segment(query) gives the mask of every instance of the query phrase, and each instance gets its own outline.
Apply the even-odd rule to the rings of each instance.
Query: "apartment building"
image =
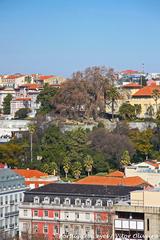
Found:
[[[155,189],[136,191],[131,192],[130,195],[131,195],[130,202],[120,202],[114,206],[115,213],[115,217],[113,231],[115,240],[120,240],[124,239],[129,240],[129,239],[140,240],[159,240],[160,238],[160,188]]]
[[[14,118],[15,116],[15,114],[19,109],[24,108],[29,108],[31,111],[30,115],[34,117],[38,108],[41,106],[39,105],[41,104],[37,103],[37,97],[40,92],[40,91],[42,88],[43,87],[39,85],[34,83],[28,83],[26,84],[20,85],[16,90],[16,94],[14,98],[12,99],[11,104],[11,114]]]
[[[153,186],[158,187],[160,186],[160,163],[155,160],[151,160],[153,161],[146,161],[141,163],[135,164],[130,165],[132,166],[126,166],[125,169],[125,176],[128,177],[133,177],[137,176],[141,177],[144,181],[146,181]]]
[[[20,239],[26,239],[26,237],[35,236],[42,236],[49,240],[54,239],[84,239],[88,240],[103,239],[112,239],[112,222],[114,214],[112,206],[113,204],[122,200],[128,200],[130,191],[141,188],[139,188],[120,186],[87,185],[65,183],[52,183],[36,189],[33,189],[25,193],[24,200],[20,208]]]
[[[7,168],[0,168],[0,239],[2,240],[7,238],[8,237],[12,237],[17,235],[19,231],[19,205],[23,200],[23,193],[26,189],[24,182],[24,178]]]
[[[25,185],[30,189],[37,188],[45,185],[51,183],[59,181],[60,177],[58,176],[53,175],[49,175],[38,170],[35,170],[27,168],[28,169],[13,169],[13,171],[22,176],[25,178]]]

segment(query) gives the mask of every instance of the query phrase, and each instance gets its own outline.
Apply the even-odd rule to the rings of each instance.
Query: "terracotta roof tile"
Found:
[[[21,98],[17,98],[14,100],[19,101],[31,101],[31,98],[27,97],[23,97]]]
[[[37,170],[25,169],[13,169],[13,171],[22,176],[25,178],[38,178],[48,176],[48,174],[42,172]]]
[[[153,90],[157,89],[158,90],[160,91],[160,86],[158,85],[155,84],[157,83],[152,83],[151,85],[147,86],[144,87],[139,90],[134,94],[133,95],[132,97],[151,97],[153,92]]]
[[[124,177],[124,173],[120,171],[115,171],[110,173],[106,176],[109,177],[119,177],[123,178]]]
[[[42,86],[38,84],[32,83],[29,83],[21,85],[20,84],[19,88],[24,87],[30,90],[34,90],[42,88]]]
[[[81,184],[86,184],[103,185],[110,185],[117,186],[115,185],[132,186],[149,186],[150,184],[145,181],[141,178],[137,176],[133,177],[119,178],[121,177],[114,177],[96,176],[90,176],[76,182],[76,183]]]
[[[140,84],[136,83],[129,83],[125,85],[123,85],[123,88],[142,88],[142,86]]]

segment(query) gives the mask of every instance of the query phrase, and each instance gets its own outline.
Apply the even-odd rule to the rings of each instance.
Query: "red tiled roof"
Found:
[[[157,89],[158,90],[160,91],[160,86],[158,85],[155,84],[157,83],[152,83],[151,85],[147,86],[144,87],[139,90],[134,94],[133,95],[132,97],[144,97],[142,96],[147,97],[151,97],[153,92],[153,90]]]
[[[31,98],[27,97],[23,97],[21,98],[17,98],[14,100],[19,101],[31,101]]]
[[[151,185],[145,181],[141,178],[137,176],[131,177],[122,178],[118,177],[114,177],[96,176],[89,176],[87,177],[82,179],[76,182],[76,183],[81,184],[86,184],[103,185],[116,185],[133,186],[146,186]]]
[[[140,84],[136,83],[130,83],[122,86],[124,87],[122,88],[142,88],[142,86]]]
[[[24,87],[29,89],[30,90],[35,90],[41,88],[42,88],[42,86],[38,84],[32,83],[28,83],[26,84],[20,85],[19,88]]]
[[[37,170],[25,169],[13,169],[13,171],[14,171],[18,174],[26,178],[38,178],[48,176],[48,174],[42,172]]]
[[[124,177],[124,173],[120,171],[115,171],[110,173],[106,176],[109,177],[119,177],[123,178]]]
[[[120,72],[123,74],[124,74],[128,75],[138,73],[138,71],[132,70],[125,70]]]
[[[155,168],[159,168],[160,164],[156,162],[155,163],[152,159],[152,161],[145,161],[145,163],[149,164],[155,167]]]
[[[55,77],[56,76],[51,75],[45,76],[47,75],[43,75],[39,76],[40,81],[41,80],[44,80]]]
[[[8,79],[14,79],[25,76],[26,75],[8,75],[8,76],[4,78]]]

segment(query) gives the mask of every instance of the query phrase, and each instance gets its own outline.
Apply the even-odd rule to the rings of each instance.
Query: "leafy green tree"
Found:
[[[146,161],[148,158],[150,154],[151,156],[151,154],[153,150],[153,146],[152,141],[151,142],[153,136],[153,132],[152,129],[148,129],[146,130],[145,130],[141,132],[138,130],[134,130],[130,131],[130,137],[134,144],[135,148],[137,152],[137,154],[139,154],[145,157]]]
[[[136,117],[141,114],[142,109],[141,104],[136,104],[134,105],[135,109],[135,113]]]
[[[41,104],[39,111],[39,113],[46,114],[52,111],[54,107],[52,101],[53,97],[57,94],[58,90],[57,88],[50,86],[47,84],[44,87],[44,88],[40,93],[37,98],[37,102]]]
[[[80,176],[82,171],[82,166],[80,162],[76,162],[73,164],[72,171],[74,176],[77,180]]]
[[[120,162],[121,166],[123,166],[124,167],[129,165],[130,163],[131,165],[131,159],[128,151],[127,150],[123,152]]]
[[[84,166],[87,172],[88,172],[88,177],[89,175],[92,171],[93,164],[93,160],[91,156],[89,155],[87,155],[84,160]]]
[[[17,166],[20,160],[21,161],[22,161],[24,154],[24,145],[20,144],[8,143],[6,144],[0,144],[0,162],[5,163],[9,166],[12,167]]]
[[[154,109],[152,105],[149,105],[146,112],[147,117],[151,120],[153,120],[154,114]]]
[[[152,96],[155,102],[156,106],[156,115],[158,111],[158,101],[160,98],[160,91],[158,89],[154,89],[152,93]]]
[[[68,173],[71,167],[71,163],[68,157],[65,157],[63,161],[63,171],[64,169],[66,180],[68,177]]]
[[[134,116],[136,115],[135,112],[135,107],[129,103],[124,103],[120,106],[119,111],[119,115],[124,119],[130,119],[130,120],[136,117]]]
[[[8,95],[4,98],[3,105],[3,113],[6,115],[10,114],[10,109],[11,111],[10,107],[10,104],[12,99],[12,95],[10,94],[6,94]]]
[[[25,119],[31,111],[29,108],[22,108],[18,110],[15,114],[15,118],[20,119]]]

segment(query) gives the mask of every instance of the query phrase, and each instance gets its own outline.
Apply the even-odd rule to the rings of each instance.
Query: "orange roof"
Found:
[[[13,169],[13,171],[14,171],[18,174],[24,177],[25,178],[38,178],[48,176],[48,174],[42,172],[37,170],[23,169]]]
[[[145,161],[146,163],[151,165],[155,167],[155,168],[159,168],[159,163],[155,162],[157,161],[151,160],[153,161]]]
[[[115,171],[110,173],[106,176],[109,177],[119,177],[123,178],[124,177],[124,173],[120,171]]]
[[[29,89],[30,90],[35,90],[41,88],[42,88],[42,86],[38,84],[32,83],[29,83],[21,85],[18,87],[24,87]]]
[[[122,88],[141,88],[142,86],[140,84],[136,83],[130,83],[122,86],[124,87]]]
[[[114,177],[96,176],[89,176],[87,177],[82,179],[76,182],[76,183],[81,184],[86,184],[103,185],[116,185],[133,186],[149,186],[150,184],[145,181],[141,178],[137,176],[131,177],[122,178],[118,177]]]
[[[41,80],[44,80],[55,77],[56,76],[51,75],[45,76],[47,75],[43,75],[39,76],[40,81]]]
[[[24,98],[17,98],[14,100],[19,101],[31,101],[31,98],[27,97],[22,97]]]
[[[125,70],[120,72],[123,74],[124,74],[128,75],[138,73],[138,71],[132,70]]]
[[[20,74],[18,75],[9,75],[6,77],[4,78],[9,79],[14,79],[25,76],[26,75],[22,75]]]
[[[157,89],[158,90],[160,91],[160,86],[158,85],[155,84],[157,83],[152,83],[151,85],[147,86],[144,87],[139,90],[134,94],[133,95],[132,97],[151,97],[153,92],[153,90]]]

